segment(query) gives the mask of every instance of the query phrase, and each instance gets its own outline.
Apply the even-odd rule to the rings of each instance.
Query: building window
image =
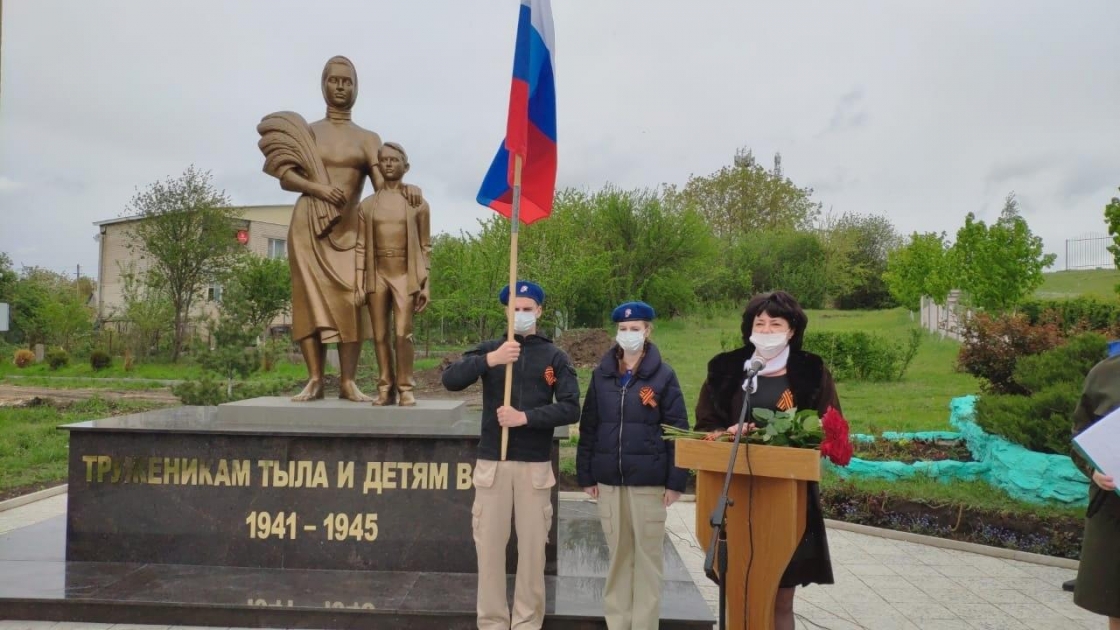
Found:
[[[207,289],[207,300],[214,302],[221,302],[222,296],[222,286],[219,284],[210,284]]]
[[[268,241],[268,257],[274,259],[287,257],[286,244],[286,239],[274,239],[270,238]]]

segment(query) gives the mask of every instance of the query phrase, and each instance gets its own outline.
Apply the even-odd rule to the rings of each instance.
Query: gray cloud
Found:
[[[1045,0],[1001,0],[962,4],[949,13],[939,5],[894,5],[868,0],[812,5],[714,0],[692,4],[618,0],[610,2],[555,2],[561,186],[596,188],[609,181],[624,187],[656,187],[720,169],[743,145],[765,160],[780,150],[786,174],[832,211],[884,214],[902,231],[955,231],[968,211],[996,214],[1008,189],[1018,191],[1032,228],[1059,255],[1069,234],[1101,230],[1101,210],[1120,181],[1111,165],[1120,164],[1120,122],[1113,105],[1120,100],[1120,39],[1085,35],[1120,20],[1120,5],[1113,0],[1084,0],[1074,12]],[[324,60],[337,53],[355,61],[361,82],[354,121],[408,147],[413,166],[410,176],[432,203],[434,229],[457,232],[492,214],[473,199],[503,133],[516,12],[508,0],[373,3],[360,0],[243,2],[142,0],[107,2],[11,0],[5,3],[0,98],[0,248],[24,263],[57,268],[96,268],[93,221],[119,216],[137,187],[181,172],[191,163],[208,170],[238,205],[293,202],[261,169],[255,125],[268,112],[292,109],[313,120],[324,112],[317,80]]]
[[[838,100],[831,119],[824,133],[835,133],[862,127],[868,122],[868,115],[863,106],[864,88],[858,87],[841,96]]]
[[[1049,169],[1061,166],[1062,160],[1054,156],[1032,156],[1034,157],[1019,158],[997,162],[990,167],[985,182],[992,188],[998,188],[1008,183],[1013,183],[1018,180],[1035,176]]]

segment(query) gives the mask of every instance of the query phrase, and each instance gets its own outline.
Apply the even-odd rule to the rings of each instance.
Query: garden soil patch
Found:
[[[1047,555],[1075,559],[1079,557],[1084,524],[1083,518],[1071,516],[1056,516],[1040,517],[1025,511],[1013,513],[978,509],[962,505],[941,505],[922,502],[884,493],[869,493],[842,486],[833,487],[821,494],[824,517],[842,521]]]
[[[19,406],[24,401],[29,401],[37,398],[50,401],[69,402],[80,401],[98,397],[108,400],[118,400],[147,401],[174,404],[179,402],[169,389],[147,390],[78,389],[56,389],[40,387],[29,387],[0,385],[0,405],[13,406]]]
[[[594,368],[599,364],[603,356],[613,343],[611,336],[604,329],[571,329],[564,332],[556,341],[556,345],[562,349],[569,357],[575,366],[581,368]]]
[[[854,456],[869,461],[900,461],[906,463],[913,463],[919,461],[974,461],[964,441],[958,440],[939,440],[935,441],[921,440],[890,441],[878,439],[873,442],[855,442]]]

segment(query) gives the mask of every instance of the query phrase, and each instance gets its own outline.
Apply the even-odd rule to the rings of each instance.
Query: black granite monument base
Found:
[[[59,517],[0,536],[0,619],[288,628],[397,629],[451,630],[475,628],[475,575],[457,573],[290,569],[104,562],[66,562],[64,558],[65,517]],[[589,503],[562,501],[559,508],[558,575],[547,577],[546,629],[604,629],[600,598],[607,566],[607,549],[595,507]],[[670,541],[666,537],[661,629],[711,629],[714,619]]]
[[[67,560],[83,562],[186,564],[264,568],[474,573],[477,565],[471,528],[472,476],[480,425],[479,413],[466,413],[460,401],[422,401],[415,407],[380,407],[337,400],[295,403],[282,398],[261,398],[215,407],[181,407],[67,425],[70,435]],[[556,574],[556,516],[546,550],[547,574]],[[513,571],[516,548],[511,540],[509,570]],[[556,441],[567,436],[567,426],[555,433]],[[553,450],[553,467],[558,473],[558,449]]]
[[[294,404],[284,399],[257,399],[219,407],[182,407],[70,425],[70,459],[67,515],[0,536],[0,618],[95,622],[290,628],[408,628],[442,630],[475,627],[476,561],[471,527],[472,471],[479,432],[479,414],[467,414],[459,402],[423,401],[415,408],[380,408],[341,401]],[[609,554],[594,505],[582,502],[560,502],[553,488],[554,519],[547,551],[547,628],[603,628],[600,599]],[[671,543],[666,539],[662,628],[711,628],[712,617]],[[516,570],[516,547],[512,539],[507,552],[509,574]],[[558,468],[558,449],[553,449],[553,467]]]

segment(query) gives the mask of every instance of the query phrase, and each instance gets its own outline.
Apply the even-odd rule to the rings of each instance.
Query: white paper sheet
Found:
[[[1120,481],[1120,407],[1106,415],[1074,438],[1074,443],[1076,447],[1094,466],[1097,470]],[[1120,488],[1116,491],[1120,494]]]

